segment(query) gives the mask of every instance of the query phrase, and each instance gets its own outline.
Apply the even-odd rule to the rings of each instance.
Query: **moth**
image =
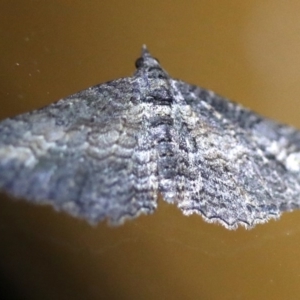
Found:
[[[171,78],[144,45],[141,56],[136,62],[136,71],[132,76],[118,79],[94,86],[39,109],[0,122],[0,190],[17,198],[21,198],[37,204],[50,204],[59,210],[95,223],[107,219],[110,224],[119,225],[142,214],[150,214],[156,210],[158,193],[162,194],[164,200],[177,205],[184,215],[199,214],[208,222],[217,222],[229,229],[235,229],[240,225],[249,229],[272,218],[278,218],[282,212],[298,208],[300,204],[300,131],[263,117],[211,91]]]

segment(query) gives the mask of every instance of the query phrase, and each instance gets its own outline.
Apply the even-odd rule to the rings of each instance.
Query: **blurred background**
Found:
[[[132,74],[135,60],[140,54],[142,44],[146,44],[151,52],[172,76],[213,90],[264,115],[300,128],[300,32],[300,1],[259,0],[239,1],[226,0],[194,1],[133,1],[78,1],[15,1],[1,0],[0,5],[0,119],[43,106],[92,85]],[[184,217],[177,208],[160,200],[157,212],[150,216],[143,216],[118,228],[110,228],[104,223],[94,227],[47,207],[37,207],[21,201],[15,201],[1,194],[0,205],[0,279],[2,299],[236,299],[300,299],[300,212],[285,213],[279,221],[271,221],[250,231],[243,230],[229,231],[220,226],[206,223],[198,216]]]

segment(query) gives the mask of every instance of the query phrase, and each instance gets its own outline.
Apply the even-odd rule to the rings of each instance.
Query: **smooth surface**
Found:
[[[152,53],[172,76],[216,91],[270,117],[300,127],[299,113],[300,75],[299,4],[296,0],[285,3],[278,1],[163,1],[108,1],[104,2],[84,1],[2,1],[0,5],[0,64],[1,68],[0,117],[3,118],[43,106],[91,85],[131,74],[134,70],[134,61],[139,56],[141,45],[146,43]],[[109,228],[104,224],[94,227],[46,207],[36,207],[23,202],[16,202],[1,194],[0,209],[0,275],[3,290],[22,299],[221,299],[298,299],[300,292],[300,212],[287,213],[278,221],[271,221],[250,231],[242,229],[231,232],[217,225],[207,224],[198,216],[184,217],[177,208],[160,201],[157,214],[142,217],[119,228]]]

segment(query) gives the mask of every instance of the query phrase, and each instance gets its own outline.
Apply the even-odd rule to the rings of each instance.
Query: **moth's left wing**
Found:
[[[139,105],[134,93],[130,77],[95,86],[61,100],[46,107],[0,122],[0,189],[9,193],[19,198],[23,198],[31,202],[52,204],[56,209],[65,211],[73,215],[84,218],[91,222],[96,222],[106,218],[112,223],[119,224],[126,218],[132,218],[137,216],[141,213],[152,213],[156,207],[157,189],[156,178],[151,168],[152,163],[147,152],[138,149],[138,143],[143,135],[142,117]]]

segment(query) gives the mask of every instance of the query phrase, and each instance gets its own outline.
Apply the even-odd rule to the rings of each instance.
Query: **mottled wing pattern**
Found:
[[[175,84],[194,113],[194,120],[199,120],[194,124],[187,123],[191,136],[195,139],[198,159],[197,163],[198,171],[201,175],[202,185],[201,190],[195,190],[191,197],[177,203],[185,214],[197,213],[202,214],[207,221],[217,221],[223,223],[228,229],[236,228],[239,224],[249,228],[253,227],[256,223],[262,223],[273,217],[279,217],[282,210],[290,210],[300,205],[300,182],[299,173],[289,169],[285,159],[279,156],[279,152],[288,149],[288,144],[295,141],[289,148],[298,150],[297,140],[298,132],[292,128],[268,120],[226,99],[220,97],[210,91],[181,82],[176,80]]]
[[[211,91],[192,85],[186,85],[186,88],[189,92],[191,96],[201,99],[212,106],[213,108],[232,123],[246,131],[250,132],[254,140],[258,143],[260,148],[269,155],[273,156],[285,165],[288,171],[300,171],[300,131],[290,126],[278,123],[272,120],[262,116],[228,99],[222,97]]]
[[[0,189],[20,198],[24,198],[32,202],[53,204],[55,208],[86,219],[93,223],[107,218],[112,224],[121,224],[124,219],[137,217],[140,213],[152,213],[156,207],[157,193],[161,192],[165,201],[177,204],[186,216],[196,212],[209,222],[218,222],[232,230],[241,225],[251,229],[255,224],[265,222],[272,218],[278,218],[283,211],[300,207],[300,132],[291,127],[274,122],[210,91],[172,79],[144,46],[141,57],[136,61],[136,71],[133,76],[113,81],[93,87],[61,100],[47,107],[0,122]]]
[[[148,167],[150,162],[149,157],[139,155],[138,145],[139,139],[143,134],[140,106],[136,106],[136,99],[139,95],[134,92],[129,78],[113,81],[90,88],[61,100],[44,108],[9,119],[0,122],[0,188],[17,197],[25,198],[30,201],[38,203],[49,203],[54,205],[56,209],[65,211],[75,216],[82,217],[93,223],[108,217],[110,223],[119,224],[125,219],[137,216],[141,213],[151,213],[155,209],[157,193],[155,186],[143,185],[143,180],[147,182],[149,175]]]

